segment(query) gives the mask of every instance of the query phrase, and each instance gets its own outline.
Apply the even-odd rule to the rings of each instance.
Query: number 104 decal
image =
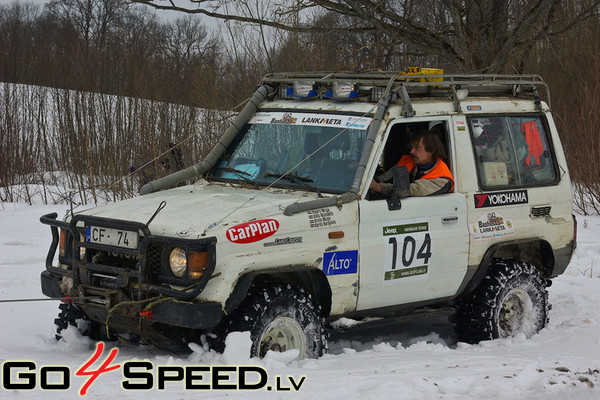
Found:
[[[407,278],[427,274],[430,260],[432,256],[432,246],[431,236],[429,232],[429,222],[423,221],[394,225],[387,225],[383,227],[384,247],[385,251],[384,266],[384,281],[389,281],[401,278]]]

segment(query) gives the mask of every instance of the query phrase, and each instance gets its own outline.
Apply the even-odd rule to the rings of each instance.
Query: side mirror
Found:
[[[401,199],[409,196],[409,189],[410,185],[409,172],[407,166],[395,166],[392,171],[393,175],[393,188],[391,196],[387,199],[388,205],[388,210],[397,210],[401,209]]]

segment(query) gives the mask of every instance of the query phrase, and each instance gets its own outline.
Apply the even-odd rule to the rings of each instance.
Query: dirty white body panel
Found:
[[[546,240],[555,248],[566,247],[572,239],[570,180],[563,172],[557,185],[525,189],[528,201],[522,204],[479,207],[477,195],[485,194],[479,190],[466,114],[488,113],[538,113],[531,101],[518,100],[474,99],[462,103],[463,111],[472,106],[475,111],[465,114],[456,112],[450,100],[416,99],[412,105],[420,119],[436,117],[444,120],[449,130],[450,163],[456,182],[454,193],[424,198],[405,198],[399,211],[389,211],[385,201],[366,201],[365,197],[379,159],[390,123],[411,122],[419,119],[402,117],[400,106],[390,106],[377,136],[360,185],[360,192],[356,201],[287,216],[282,211],[291,203],[317,199],[316,194],[302,190],[266,189],[256,190],[237,185],[200,181],[192,185],[155,193],[86,211],[85,214],[146,223],[164,200],[166,204],[149,226],[152,234],[188,238],[215,237],[217,241],[215,273],[198,299],[226,303],[239,278],[248,272],[290,266],[307,266],[324,271],[332,291],[332,315],[341,315],[356,311],[449,298],[456,295],[466,275],[468,266],[478,266],[490,245],[519,239],[540,238]],[[330,111],[369,115],[374,112],[375,104],[325,102],[278,101],[265,104],[266,109],[309,109],[313,111]],[[477,232],[477,224],[489,220],[491,213],[510,225],[508,234],[496,237],[488,237]],[[551,115],[545,112],[558,165],[566,165]],[[529,216],[531,207],[552,205],[551,217],[533,218]],[[264,232],[255,226],[244,230],[248,224],[273,222]],[[343,238],[329,238],[331,232],[343,232]]]
[[[360,201],[361,217],[360,230],[360,286],[358,310],[383,307],[395,304],[406,304],[447,297],[455,295],[465,275],[467,265],[468,247],[468,233],[465,228],[466,220],[466,203],[464,195],[455,193],[445,195],[403,199],[401,210],[389,211],[386,201]]]

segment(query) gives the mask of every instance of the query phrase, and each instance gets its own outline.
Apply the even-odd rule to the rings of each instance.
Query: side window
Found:
[[[391,128],[382,156],[382,167],[386,170],[393,167],[400,159],[404,155],[409,155],[411,148],[411,137],[416,133],[429,131],[435,128],[444,151],[442,157],[443,161],[447,163],[450,169],[453,170],[449,160],[450,156],[448,142],[449,144],[447,122],[443,120],[431,120],[431,121],[395,123]]]
[[[382,187],[381,192],[370,191],[367,195],[367,200],[381,200],[389,197],[393,183],[392,168],[397,165],[402,157],[411,154],[411,142],[415,137],[420,138],[423,133],[430,133],[436,140],[428,139],[437,144],[430,144],[431,149],[429,153],[434,160],[441,159],[452,172],[453,167],[450,155],[448,120],[442,119],[408,122],[397,122],[392,124],[374,177],[375,182],[380,183]],[[413,192],[412,185],[423,176],[424,172],[419,175],[418,166],[413,165],[411,172],[411,196],[420,196],[444,194],[452,190],[449,182],[448,188],[424,185],[424,189],[416,190],[417,194]],[[434,163],[429,170],[438,164]],[[437,194],[435,190],[441,191]],[[424,165],[421,161],[420,165]]]
[[[479,116],[470,118],[470,125],[480,184],[485,188],[527,186],[532,185],[551,184],[556,181],[557,175],[545,127],[540,116],[522,115],[510,115],[506,116]]]

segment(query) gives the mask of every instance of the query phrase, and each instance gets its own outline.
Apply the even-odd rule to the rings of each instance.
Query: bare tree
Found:
[[[600,163],[600,136],[597,128],[600,123],[600,42],[600,13],[597,12],[596,18],[589,19],[564,35],[546,40],[532,50],[534,66],[528,67],[538,71],[550,86],[552,91],[554,114],[567,159],[574,190],[574,205],[579,212],[585,215],[600,214],[600,171],[597,167]],[[561,12],[565,19],[579,10],[578,0],[564,0]]]
[[[109,32],[116,24],[118,19],[122,17],[126,4],[119,0],[53,0],[48,3],[48,12],[64,24],[68,25],[78,33],[83,39],[87,49],[93,46],[100,48],[104,47],[109,36]]]
[[[28,79],[32,79],[33,72],[31,63],[28,62],[33,56],[35,49],[31,44],[31,37],[34,36],[34,28],[40,14],[40,7],[27,3],[22,4],[15,2],[0,9],[0,60],[2,60],[0,68],[0,79],[9,82],[17,82]]]
[[[404,44],[407,51],[424,56],[440,56],[457,70],[473,72],[511,72],[522,70],[533,46],[543,39],[563,33],[591,16],[600,4],[600,0],[583,0],[577,13],[567,21],[558,16],[562,0],[476,0],[472,1],[456,0],[282,0],[269,8],[270,12],[262,15],[234,12],[227,6],[241,1],[225,0],[218,1],[204,0],[189,0],[189,6],[185,7],[168,0],[130,0],[135,3],[145,4],[160,10],[173,10],[223,19],[274,27],[295,32],[313,32],[316,28],[327,31],[340,30],[344,32],[377,32],[385,35],[391,42]],[[290,15],[301,13],[306,14],[310,10],[328,11],[352,17],[346,26],[320,28],[290,19]]]

